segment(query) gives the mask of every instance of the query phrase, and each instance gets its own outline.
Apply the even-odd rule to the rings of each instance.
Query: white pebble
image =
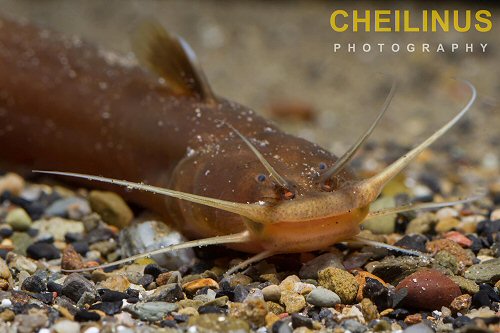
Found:
[[[490,220],[492,221],[499,220],[500,218],[500,209],[497,209],[493,210],[490,216]]]
[[[95,327],[90,327],[83,332],[85,333],[98,333],[100,332],[99,328]]]
[[[8,299],[2,299],[0,305],[0,307],[10,307],[12,304],[12,302]]]

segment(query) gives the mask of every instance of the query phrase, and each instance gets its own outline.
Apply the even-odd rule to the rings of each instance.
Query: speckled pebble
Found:
[[[68,320],[60,320],[52,326],[52,327],[56,333],[79,333],[80,331],[80,324],[77,322],[72,321]]]
[[[231,333],[245,333],[250,332],[250,327],[248,323],[243,320],[236,318],[219,314],[202,314],[204,315],[194,316],[190,317],[188,323],[188,327],[197,327],[196,331],[200,330],[200,332],[208,332]]]
[[[318,281],[321,286],[326,288],[334,292],[341,298],[342,302],[348,304],[352,304],[356,297],[359,285],[354,276],[346,271],[338,268],[329,267],[319,272],[318,277]]]
[[[295,313],[299,312],[306,306],[306,302],[305,297],[295,292],[285,290],[281,292],[281,296],[280,301],[285,307],[286,312],[291,313]]]
[[[470,266],[464,273],[464,277],[473,281],[477,283],[495,283],[500,280],[500,258],[497,258],[474,265]]]

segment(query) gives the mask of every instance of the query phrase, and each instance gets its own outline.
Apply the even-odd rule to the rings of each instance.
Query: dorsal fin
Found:
[[[141,23],[132,35],[132,47],[137,58],[143,65],[166,80],[170,87],[176,94],[187,95],[197,95],[202,99],[206,101],[215,101],[214,95],[203,72],[200,67],[195,54],[188,44],[181,38],[168,33],[158,22],[149,20]]]

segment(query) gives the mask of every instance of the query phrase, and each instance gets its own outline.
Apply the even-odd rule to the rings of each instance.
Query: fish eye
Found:
[[[266,179],[267,178],[266,175],[262,174],[258,174],[260,175],[257,175],[255,179],[256,179],[257,182],[264,182]]]
[[[322,170],[326,169],[327,167],[326,163],[322,162],[320,162],[319,165],[319,169]]]

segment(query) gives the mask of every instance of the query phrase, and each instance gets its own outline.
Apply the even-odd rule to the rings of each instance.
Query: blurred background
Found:
[[[398,91],[391,107],[371,139],[372,143],[394,143],[404,148],[420,141],[457,113],[469,97],[469,92],[452,78],[467,79],[477,86],[479,99],[466,119],[434,147],[444,149],[454,147],[453,152],[497,168],[500,142],[500,109],[498,97],[500,90],[500,36],[495,17],[498,10],[488,2],[443,2],[428,9],[489,9],[493,14],[493,30],[487,33],[439,33],[335,33],[328,22],[334,9],[409,9],[417,12],[425,8],[417,2],[398,2],[396,7],[385,1],[383,6],[367,1],[200,1],[96,0],[76,1],[54,0],[0,0],[0,12],[13,17],[24,18],[68,35],[79,35],[103,48],[125,54],[130,52],[129,35],[139,21],[154,18],[171,31],[185,38],[195,50],[216,93],[251,107],[267,117],[273,118],[286,130],[320,144],[338,154],[342,153],[374,119],[389,90],[392,78],[399,80]],[[365,43],[400,43],[403,48],[408,43],[429,43],[435,48],[438,43],[444,43],[447,53],[398,52],[333,53],[333,43]],[[449,52],[449,44],[454,43],[474,43],[474,53],[465,53],[463,49],[453,53]],[[487,53],[479,52],[479,43],[488,43]]]

